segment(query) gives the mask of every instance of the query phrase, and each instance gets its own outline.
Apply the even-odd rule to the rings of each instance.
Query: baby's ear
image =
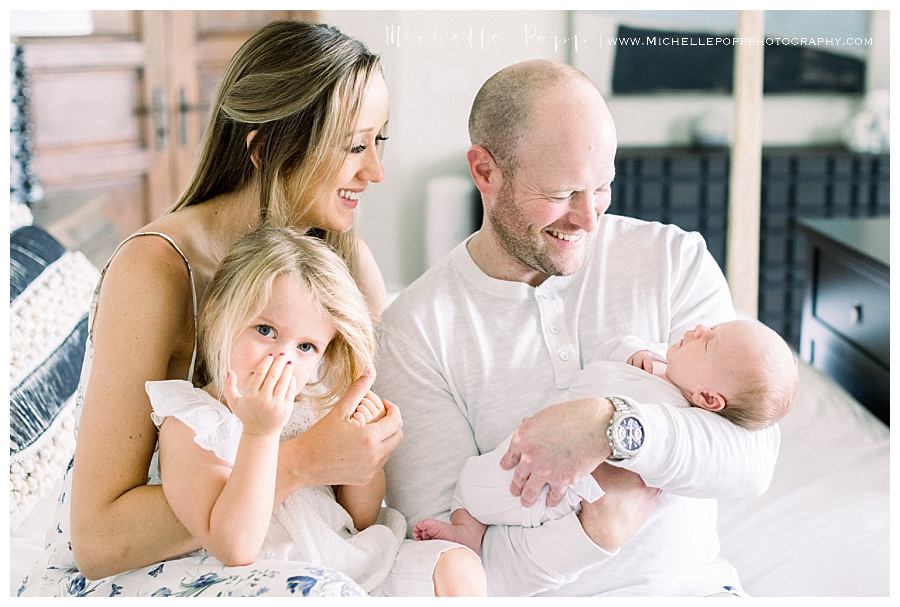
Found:
[[[692,395],[691,400],[692,404],[698,407],[714,412],[720,411],[725,408],[726,401],[725,397],[721,394],[717,392],[696,392]]]

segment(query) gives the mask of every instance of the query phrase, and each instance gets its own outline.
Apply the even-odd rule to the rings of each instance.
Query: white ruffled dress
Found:
[[[348,512],[336,501],[332,488],[328,486],[314,486],[299,489],[275,509],[268,532],[258,559],[267,559],[310,562],[344,572],[371,595],[394,596],[433,596],[433,569],[440,554],[460,545],[440,540],[421,542],[404,539],[407,525],[402,513],[383,506],[377,523],[361,531],[357,531]],[[183,380],[147,381],[145,386],[153,408],[151,416],[158,428],[167,417],[174,417],[195,431],[194,442],[233,465],[242,429],[241,421],[225,406],[206,392]],[[280,438],[285,440],[305,431],[317,421],[321,411],[298,403]]]

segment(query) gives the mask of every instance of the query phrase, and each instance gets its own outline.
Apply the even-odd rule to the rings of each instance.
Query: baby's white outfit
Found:
[[[346,573],[372,596],[433,596],[433,571],[441,553],[461,545],[441,540],[421,541],[404,540],[407,523],[401,513],[394,509],[383,507],[376,523],[361,531],[357,531],[348,512],[336,501],[333,490],[327,485],[300,488],[275,509],[258,560],[307,561]],[[158,428],[168,416],[176,417],[195,432],[194,441],[202,447],[233,466],[242,430],[242,423],[228,408],[206,392],[183,380],[147,381],[145,386],[153,408],[151,416]],[[297,403],[280,439],[285,440],[309,429],[325,411]]]
[[[464,507],[476,520],[489,525],[514,525],[526,527],[537,527],[548,521],[561,518],[571,513],[580,511],[582,500],[591,503],[605,494],[592,475],[583,476],[567,488],[560,503],[553,507],[547,507],[546,498],[549,488],[546,484],[532,507],[523,507],[519,498],[512,495],[509,489],[515,469],[505,470],[498,465],[510,444],[511,434],[492,451],[468,459],[463,467],[451,501],[451,511]],[[649,344],[635,337],[629,336],[602,343],[594,350],[564,400],[600,394],[624,394],[638,400],[643,396],[650,402],[663,402],[677,406],[688,406],[675,386],[638,368],[624,364],[630,355],[640,350],[650,350],[661,356],[665,353],[665,344]]]

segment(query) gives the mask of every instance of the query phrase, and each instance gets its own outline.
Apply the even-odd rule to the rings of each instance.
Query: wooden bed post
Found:
[[[761,170],[761,126],[762,120],[764,11],[740,11],[738,18],[737,37],[745,41],[735,46],[733,93],[734,97],[734,133],[730,165],[726,265],[726,274],[736,309],[756,319],[758,310]]]

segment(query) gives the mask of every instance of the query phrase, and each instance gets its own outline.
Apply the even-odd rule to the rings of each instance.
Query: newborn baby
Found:
[[[780,336],[764,324],[750,320],[737,320],[710,327],[699,325],[685,333],[682,339],[668,347],[663,358],[650,344],[633,337],[610,341],[600,345],[568,393],[568,397],[624,394],[636,400],[683,407],[694,406],[718,413],[738,425],[753,430],[765,428],[782,418],[793,403],[797,382],[797,364],[791,350]],[[414,537],[419,540],[442,539],[460,543],[480,553],[481,543],[487,524],[537,526],[579,510],[582,500],[592,502],[604,494],[596,479],[597,471],[580,479],[568,488],[561,503],[552,508],[546,506],[547,486],[534,505],[526,508],[508,491],[514,471],[501,469],[499,462],[511,441],[511,435],[493,451],[468,459],[462,471],[452,500],[450,524],[433,518],[420,521],[414,526]]]

